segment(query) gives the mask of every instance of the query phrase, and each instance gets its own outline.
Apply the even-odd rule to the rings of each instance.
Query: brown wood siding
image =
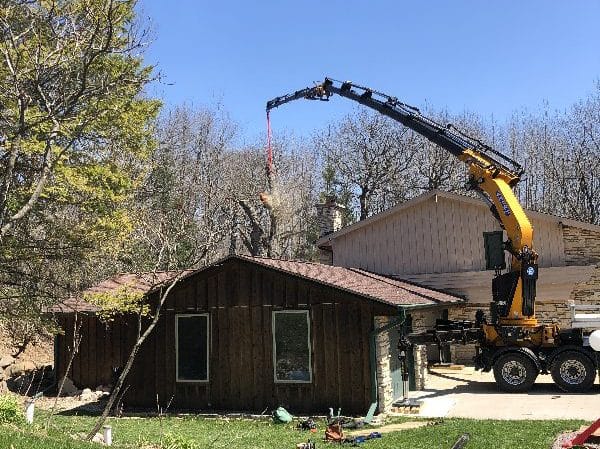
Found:
[[[155,407],[157,398],[163,407],[172,399],[172,407],[181,409],[246,410],[261,412],[281,405],[294,412],[326,412],[329,407],[341,407],[344,413],[365,413],[371,401],[370,394],[369,337],[375,315],[394,315],[396,308],[371,302],[338,290],[241,260],[232,259],[221,265],[201,272],[183,281],[172,292],[154,332],[143,346],[125,383],[128,387],[124,403],[131,406]],[[76,360],[79,370],[73,370],[70,375],[79,387],[94,387],[99,383],[109,383],[111,366],[122,366],[135,338],[135,320],[122,318],[107,327],[92,316],[85,318],[88,329]],[[298,310],[308,310],[310,319],[312,382],[307,384],[283,384],[274,382],[273,360],[272,312],[278,310]],[[209,382],[176,383],[175,350],[175,316],[180,313],[209,313]],[[58,355],[61,361],[67,356],[66,336],[58,339]],[[89,326],[94,326],[94,339],[92,343]],[[102,347],[91,359],[90,350]],[[63,315],[67,323],[73,315]]]
[[[333,257],[333,265],[361,268],[383,274],[413,274],[479,271],[485,269],[485,257],[483,247],[483,232],[501,229],[487,208],[471,203],[439,196],[434,196],[429,199],[369,223],[362,227],[332,239]],[[539,262],[541,267],[565,266],[565,262],[562,229],[559,223],[536,216],[531,220],[534,227],[534,246],[540,255]]]
[[[80,325],[81,339],[79,351],[74,358],[68,375],[79,388],[87,387],[94,388],[98,386],[110,384],[112,379],[112,369],[124,365],[123,348],[130,349],[133,340],[127,338],[126,332],[129,327],[123,318],[117,318],[110,324],[105,324],[92,315],[79,313],[76,319]],[[56,338],[58,367],[57,371],[60,379],[64,376],[74,347],[74,337],[73,332],[75,324],[75,313],[58,315],[58,323],[64,332]]]

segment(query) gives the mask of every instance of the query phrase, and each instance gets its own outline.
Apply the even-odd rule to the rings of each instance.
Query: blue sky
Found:
[[[156,64],[164,82],[152,86],[151,93],[160,96],[168,107],[179,104],[208,105],[220,102],[240,126],[245,139],[252,141],[262,137],[265,131],[265,103],[269,99],[304,87],[327,76],[356,82],[395,96],[407,103],[419,106],[427,103],[435,108],[457,113],[467,110],[502,121],[519,109],[537,110],[547,100],[551,109],[563,109],[590,93],[600,76],[600,0],[407,1],[242,1],[140,0],[138,8],[142,17],[149,18],[155,39],[146,55],[147,63]],[[346,100],[337,98],[327,104],[299,101],[276,110],[272,115],[273,131],[284,129],[299,135],[307,135],[349,112],[355,107]]]

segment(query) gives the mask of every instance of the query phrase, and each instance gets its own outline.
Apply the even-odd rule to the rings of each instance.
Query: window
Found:
[[[191,382],[208,381],[209,363],[208,359],[209,349],[209,318],[208,314],[187,314],[185,315],[176,315],[176,380],[179,382]]]
[[[273,336],[274,358],[274,376],[276,382],[304,383],[308,383],[312,381],[311,360],[309,315],[308,311],[275,311],[273,314]]]

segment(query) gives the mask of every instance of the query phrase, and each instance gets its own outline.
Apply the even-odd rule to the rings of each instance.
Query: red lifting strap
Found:
[[[596,430],[600,429],[600,418],[598,420],[591,424],[588,428],[584,430],[575,437],[567,442],[563,443],[563,448],[571,448],[574,446],[583,446],[588,439]]]
[[[267,172],[270,176],[273,172],[272,166],[273,162],[273,156],[271,144],[271,132],[270,115],[270,111],[266,111],[267,117]]]

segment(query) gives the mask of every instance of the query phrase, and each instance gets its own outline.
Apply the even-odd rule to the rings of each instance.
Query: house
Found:
[[[467,301],[450,306],[446,315],[439,315],[440,309],[413,313],[413,329],[418,330],[434,325],[436,318],[465,319],[474,320],[476,310],[481,309],[487,312],[491,301],[491,283],[494,273],[485,269],[483,232],[501,229],[487,206],[482,200],[446,192],[431,191],[374,216],[346,227],[341,227],[342,208],[330,199],[319,206],[321,227],[324,231],[317,244],[320,249],[322,262],[338,266],[358,268],[464,297]],[[537,287],[536,316],[543,322],[557,321],[564,327],[570,326],[570,316],[567,305],[568,300],[595,302],[600,301],[600,253],[600,226],[526,210],[534,228],[534,244],[539,256],[540,271]],[[452,355],[454,362],[470,362],[474,353],[473,347],[454,346]],[[428,355],[433,358],[438,353],[430,350]]]
[[[240,256],[230,256],[200,270],[189,272],[175,285],[166,301],[155,330],[142,347],[125,382],[124,405],[154,408],[171,402],[171,408],[202,410],[246,410],[261,412],[281,405],[296,413],[326,412],[329,407],[340,408],[347,414],[364,414],[372,402],[378,402],[381,412],[403,394],[396,345],[398,329],[406,312],[418,308],[438,314],[450,305],[463,301],[460,297],[377,275],[364,270],[312,263]],[[137,318],[132,315],[122,315],[109,322],[101,320],[96,307],[81,300],[70,300],[53,310],[64,332],[55,341],[55,369],[60,378],[66,374],[81,388],[113,383],[113,369],[123,367],[137,335]],[[147,277],[125,274],[108,280],[93,288],[94,292],[110,293],[124,286],[144,294],[152,309],[160,292]],[[72,351],[75,320],[82,325],[80,347],[69,370],[69,357]],[[412,382],[422,383],[422,373],[417,372]]]

